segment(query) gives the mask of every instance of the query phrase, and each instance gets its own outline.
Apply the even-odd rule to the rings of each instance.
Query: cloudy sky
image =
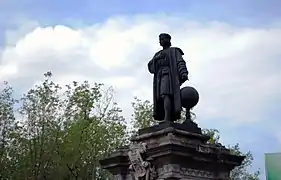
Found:
[[[124,116],[129,118],[132,110],[130,106],[134,96],[144,99],[152,100],[152,77],[147,71],[147,62],[159,48],[158,41],[158,33],[167,32],[172,35],[172,44],[181,48],[184,52],[190,74],[190,82],[186,83],[197,88],[201,96],[200,102],[195,109],[198,124],[204,128],[216,128],[220,130],[223,143],[232,144],[239,142],[243,151],[252,150],[255,159],[252,169],[260,168],[264,174],[264,153],[281,151],[281,110],[281,40],[281,13],[280,9],[281,1],[275,0],[211,0],[176,0],[172,1],[164,0],[145,0],[139,1],[119,0],[85,1],[71,0],[0,0],[0,81],[8,80],[16,89],[17,93],[24,91],[43,79],[43,73],[51,69],[57,82],[68,83],[74,80],[88,80],[92,82],[102,82],[115,87],[116,99],[124,110]]]

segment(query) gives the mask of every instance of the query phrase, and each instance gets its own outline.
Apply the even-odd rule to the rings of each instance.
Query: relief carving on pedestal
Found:
[[[147,147],[146,143],[133,143],[130,145],[130,149],[128,153],[129,158],[130,162],[130,166],[129,168],[132,174],[132,178],[133,178],[136,180],[138,180],[142,178],[145,178],[145,180],[155,180],[157,177],[157,173],[154,166],[149,162],[144,160],[142,156],[142,154],[146,152],[146,147]]]
[[[122,180],[122,176],[119,174],[117,174],[113,176],[113,180]]]
[[[174,164],[167,164],[169,165],[164,165],[163,167],[158,169],[158,172],[160,177],[165,176],[165,174],[170,174],[172,172],[177,174],[183,177],[184,178],[188,178],[192,177],[208,179],[214,179],[214,174],[211,172],[199,170],[193,169],[188,168],[180,167],[180,165]]]

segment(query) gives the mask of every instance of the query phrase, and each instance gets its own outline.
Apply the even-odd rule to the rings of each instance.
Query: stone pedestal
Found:
[[[128,155],[129,152],[138,152],[132,150],[132,147],[125,147],[117,150],[105,159],[100,161],[102,167],[108,170],[113,174],[115,179],[122,180],[144,179],[171,180],[181,179],[186,180],[225,180],[229,179],[229,172],[236,166],[240,166],[245,156],[240,156],[232,155],[229,150],[220,144],[207,144],[209,137],[202,134],[201,129],[194,123],[190,121],[183,124],[173,123],[162,123],[158,125],[144,129],[139,130],[138,135],[131,139],[131,144],[141,144],[146,146],[140,152],[142,159],[141,161],[147,162],[138,165],[136,161],[132,162]],[[145,166],[147,173],[138,177],[137,171],[141,174],[141,170],[137,170],[141,166]],[[134,166],[129,167],[132,163]]]

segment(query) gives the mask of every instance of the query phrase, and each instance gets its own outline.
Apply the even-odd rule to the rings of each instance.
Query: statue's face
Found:
[[[161,46],[169,45],[170,43],[170,39],[168,37],[164,36],[160,36],[159,38],[159,42]]]

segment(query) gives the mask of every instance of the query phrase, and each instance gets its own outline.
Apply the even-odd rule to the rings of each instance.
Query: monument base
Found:
[[[143,134],[156,132],[160,130],[165,129],[169,127],[172,127],[176,129],[193,133],[202,134],[201,128],[199,128],[197,124],[194,122],[190,120],[186,121],[182,122],[184,123],[167,122],[161,122],[157,125],[152,126],[147,128],[140,129],[138,132],[138,135],[142,135]]]
[[[187,122],[186,124],[172,123],[164,123],[151,127],[139,130],[138,135],[131,139],[131,147],[125,147],[114,152],[107,158],[100,161],[102,167],[109,170],[114,175],[115,179],[124,180],[142,179],[159,180],[169,179],[204,180],[208,179],[217,180],[225,180],[229,179],[230,171],[235,167],[240,165],[245,157],[243,156],[237,156],[230,153],[230,150],[219,144],[207,144],[209,137],[202,134],[201,129],[193,122]]]

